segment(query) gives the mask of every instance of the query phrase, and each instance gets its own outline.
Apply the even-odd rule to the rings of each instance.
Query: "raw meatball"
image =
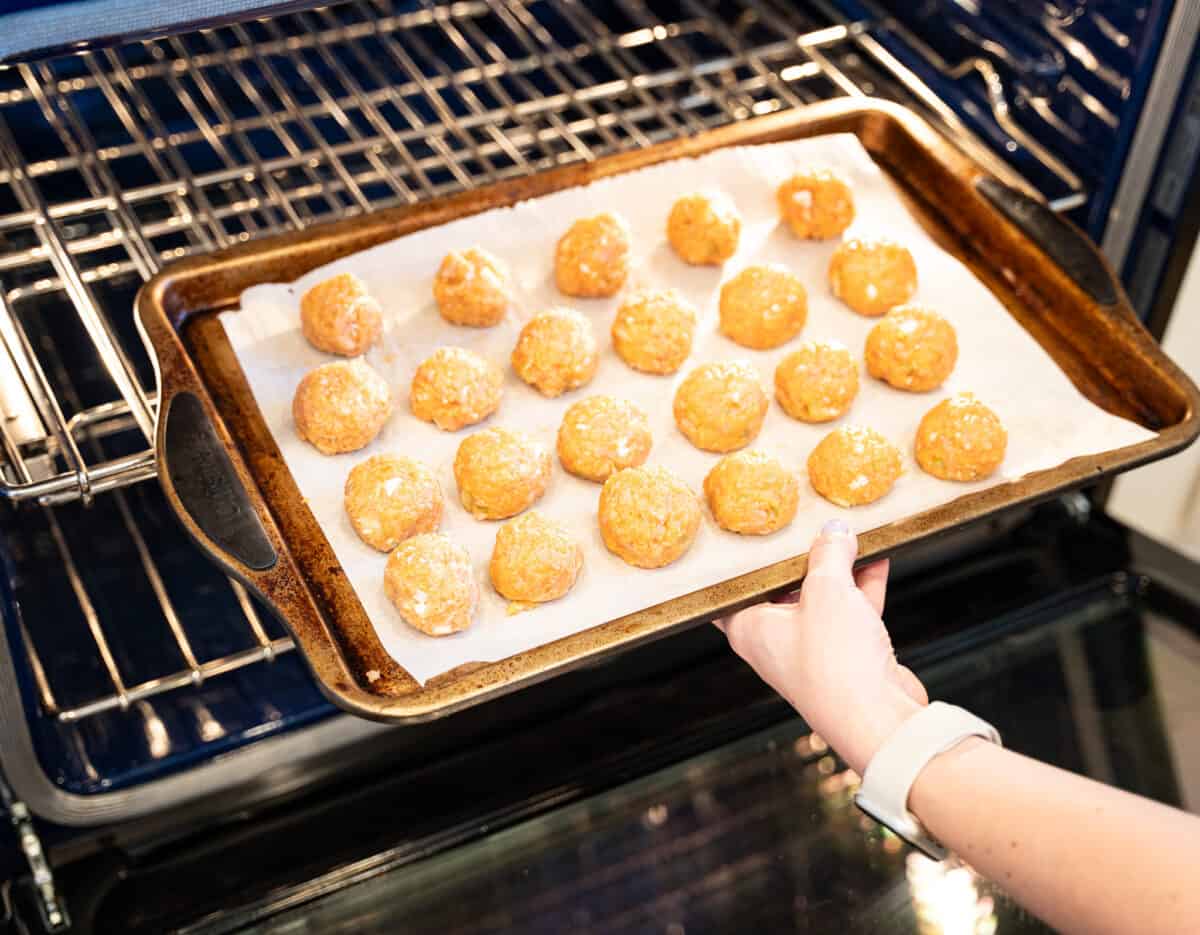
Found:
[[[955,330],[941,315],[924,306],[911,304],[895,307],[869,332],[865,346],[865,361],[870,375],[900,389],[923,393],[940,386],[952,371],[956,363],[958,351]]]
[[[508,272],[500,260],[481,248],[472,247],[462,251],[452,251],[444,258],[434,279],[433,294],[442,317],[453,324],[477,327],[492,327],[503,319],[512,302]]]
[[[578,297],[608,297],[616,294],[626,281],[630,264],[630,233],[625,221],[614,213],[607,212],[576,221],[558,241],[555,257],[555,278],[558,289],[566,295]]]
[[[511,356],[512,367],[519,377],[548,397],[557,397],[566,391],[580,387],[592,379],[598,366],[597,346],[590,322],[579,312],[568,309],[553,309],[534,316],[523,328]]]
[[[704,482],[704,491],[714,518],[721,527],[735,533],[754,535],[767,535],[787,526],[794,518],[798,509],[799,485],[796,476],[777,459],[763,452],[751,450],[725,455],[710,472]]]
[[[495,427],[468,436],[459,446],[453,468],[462,504],[476,519],[502,519],[516,515],[537,501],[544,493],[549,483],[552,469],[551,456],[547,447],[521,432]]]
[[[916,291],[917,275],[915,262],[906,247],[885,238],[873,239],[853,238],[840,244],[833,255],[829,269],[829,279],[832,292],[853,310],[867,316],[880,316],[895,306],[908,302]]]
[[[796,173],[780,185],[776,193],[778,207],[781,216],[797,238],[822,240],[840,236],[854,220],[855,209],[852,191],[845,181],[828,170],[810,170]]]
[[[436,479],[428,467],[412,459],[391,454],[379,454],[371,457],[355,466],[348,475],[344,489],[344,506],[354,530],[364,542],[376,549],[387,552],[414,535],[438,531],[443,511],[443,495]]]
[[[748,267],[726,282],[721,288],[719,308],[721,332],[739,344],[752,349],[769,349],[782,345],[800,332],[807,318],[807,297],[805,288],[798,278],[778,264],[765,264]]]
[[[492,585],[501,596],[511,601],[523,603],[539,603],[555,600],[566,594],[574,584],[583,563],[583,551],[564,526],[535,511],[530,511],[505,524],[498,531],[489,568]]]
[[[303,376],[293,399],[292,411],[298,435],[327,456],[357,450],[372,442],[390,416],[392,407],[390,390],[387,383],[371,366],[361,359],[328,363],[317,367]]]
[[[646,415],[639,407],[628,401],[608,396],[594,396],[577,402],[568,409],[558,432],[557,451],[564,468],[572,474],[591,481],[602,482],[618,470],[641,465],[647,458],[653,444]]]
[[[411,385],[410,404],[413,414],[447,432],[480,422],[496,411],[501,401],[503,378],[501,370],[474,352],[462,348],[446,347],[437,350],[417,367]]]
[[[901,460],[899,450],[878,432],[862,426],[845,426],[829,433],[811,452],[807,463],[810,480],[817,493],[836,505],[843,507],[859,506],[874,502],[890,491],[901,472]]]
[[[663,466],[627,468],[614,474],[604,483],[599,500],[599,526],[605,546],[628,564],[643,568],[658,568],[674,562],[690,548],[701,523],[701,511],[698,499],[686,483]]]
[[[617,311],[611,332],[614,349],[627,364],[637,370],[653,374],[664,375],[676,372],[691,352],[696,323],[695,309],[674,288],[641,293],[623,302]]]
[[[430,636],[444,636],[467,629],[478,605],[479,594],[468,551],[441,534],[427,533],[411,537],[389,554],[384,573],[384,587],[386,595],[408,625]]]
[[[917,434],[915,452],[918,464],[928,473],[943,480],[972,481],[986,478],[996,470],[1004,458],[1007,441],[1007,432],[995,413],[968,392],[941,401],[921,419]]]
[[[856,396],[859,388],[858,368],[849,350],[839,343],[827,341],[808,341],[783,359],[775,370],[775,393],[781,407],[792,417],[805,422],[816,423],[832,421],[845,414]]]
[[[682,433],[699,449],[724,453],[743,447],[756,437],[762,426],[769,404],[756,370],[746,361],[708,363],[696,368],[685,378],[676,391],[673,409],[676,422]]]
[[[324,352],[353,357],[363,354],[378,338],[382,330],[382,311],[378,302],[368,294],[366,285],[353,273],[342,273],[315,285],[304,294],[301,300],[301,321],[302,333],[312,346]]]
[[[667,222],[667,237],[672,247],[682,260],[693,265],[718,265],[729,259],[736,252],[741,230],[741,219],[731,199],[722,192],[696,193],[683,196],[674,203]]]

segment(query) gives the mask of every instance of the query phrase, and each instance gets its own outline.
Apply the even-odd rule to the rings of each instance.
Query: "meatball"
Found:
[[[632,368],[647,373],[664,375],[676,372],[691,353],[697,318],[694,308],[674,288],[641,293],[628,299],[618,308],[611,331],[614,350]]]
[[[696,368],[679,385],[674,398],[673,412],[678,427],[691,443],[702,450],[724,452],[744,447],[756,437],[762,426],[769,404],[756,370],[746,361],[708,363]]]
[[[811,451],[807,464],[810,480],[817,493],[834,504],[843,507],[861,506],[874,502],[889,492],[902,471],[900,453],[894,445],[876,431],[862,426],[844,426],[831,432]]]
[[[695,538],[702,520],[699,500],[686,483],[663,466],[629,468],[613,474],[605,483],[600,495],[598,516],[601,535],[607,548],[628,564],[643,568],[657,568],[670,564],[687,552]]]
[[[357,450],[369,444],[378,434],[391,414],[392,405],[389,385],[371,366],[361,359],[328,363],[317,367],[305,375],[298,386],[292,404],[293,417],[299,436],[327,456]]]
[[[541,603],[561,598],[573,587],[583,563],[583,551],[564,526],[535,511],[529,511],[503,525],[498,531],[489,567],[490,577],[494,588],[503,598],[520,603]]]
[[[911,253],[902,245],[886,238],[874,239],[854,238],[841,243],[834,252],[829,269],[829,280],[833,294],[856,312],[871,317],[883,315],[892,308],[909,301],[917,289],[917,270]]]
[[[437,350],[418,366],[411,383],[410,404],[413,415],[446,431],[453,431],[480,422],[496,411],[501,401],[503,378],[501,370],[476,353],[462,348],[446,347]]]
[[[962,481],[980,480],[993,474],[1004,459],[1008,433],[995,413],[968,392],[943,400],[927,412],[919,424],[915,447],[916,460],[924,471],[943,480]]]
[[[517,375],[544,395],[552,398],[588,383],[595,375],[599,361],[596,342],[590,321],[578,312],[567,309],[553,309],[534,316],[523,328],[511,356],[511,363]]]
[[[741,230],[741,219],[732,200],[722,192],[687,194],[674,203],[667,222],[667,238],[672,247],[681,259],[691,265],[720,265],[736,253]]]
[[[613,213],[605,212],[594,216],[577,220],[558,241],[555,256],[555,278],[558,289],[566,295],[577,297],[608,297],[616,294],[627,280],[630,264],[630,233],[625,221]]]
[[[425,533],[410,538],[390,553],[384,571],[384,592],[407,624],[430,636],[444,636],[467,629],[478,606],[479,594],[468,551],[444,535],[436,533]]]
[[[801,281],[779,264],[767,264],[747,267],[723,285],[720,292],[719,312],[721,332],[739,344],[752,349],[769,349],[782,345],[799,333],[807,319],[807,293]]]
[[[393,454],[380,454],[371,457],[355,466],[348,475],[344,489],[344,506],[354,530],[363,541],[377,550],[388,552],[413,535],[437,531],[442,518],[444,502],[440,486],[430,469],[418,461]]]
[[[869,374],[899,389],[917,392],[932,390],[941,385],[950,374],[956,364],[958,352],[955,329],[942,316],[925,306],[910,304],[893,308],[869,333],[865,345],[865,360]]]
[[[775,532],[791,523],[797,512],[799,496],[799,485],[796,476],[777,459],[761,451],[747,450],[724,456],[704,479],[704,491],[714,518],[721,527],[735,533],[751,535],[765,535]]]
[[[641,465],[647,458],[653,444],[646,414],[633,403],[609,396],[593,396],[575,403],[565,413],[557,438],[557,451],[564,468],[572,474],[590,481],[602,482],[618,470]]]
[[[810,170],[796,173],[780,185],[775,194],[781,218],[786,222],[794,235],[799,238],[821,240],[840,236],[855,219],[855,207],[852,191],[844,180],[828,170]]]
[[[468,436],[458,447],[453,467],[461,501],[465,509],[478,519],[504,519],[519,513],[537,501],[547,489],[552,471],[551,455],[547,447],[521,432],[495,426]]]
[[[445,256],[434,279],[433,294],[440,313],[444,319],[454,324],[475,327],[489,327],[501,322],[512,303],[511,289],[508,272],[500,260],[481,248],[472,247],[462,251],[452,251]]]
[[[303,335],[313,347],[324,352],[353,357],[363,354],[378,338],[382,330],[382,310],[380,304],[369,295],[365,283],[352,273],[342,273],[311,287],[301,298],[301,326]]]
[[[785,357],[775,370],[775,393],[781,406],[792,418],[811,423],[827,422],[841,417],[849,408],[857,394],[859,386],[858,369],[849,349],[837,342],[823,341],[808,341]]]

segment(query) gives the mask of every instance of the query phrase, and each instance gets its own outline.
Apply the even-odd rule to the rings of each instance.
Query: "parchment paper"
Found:
[[[1091,405],[973,274],[931,242],[853,135],[840,135],[793,142],[722,150],[701,158],[664,164],[404,237],[314,271],[295,283],[255,287],[242,295],[242,309],[221,318],[279,448],[389,653],[420,682],[466,662],[500,659],[803,552],[825,520],[840,515],[858,531],[869,530],[982,488],[1062,463],[1072,457],[1115,449],[1153,437],[1151,432]],[[905,472],[889,495],[867,507],[840,510],[814,494],[803,475],[806,455],[832,426],[810,426],[792,420],[773,402],[756,446],[772,451],[801,473],[803,500],[794,524],[771,537],[742,537],[719,530],[708,515],[691,552],[671,566],[653,571],[632,569],[605,550],[594,520],[600,486],[569,476],[558,464],[550,489],[536,508],[569,524],[585,547],[585,565],[577,585],[564,599],[515,615],[506,614],[506,602],[492,590],[485,571],[499,524],[474,520],[460,507],[451,467],[457,446],[472,430],[496,424],[523,428],[552,446],[565,409],[588,394],[605,393],[631,398],[648,413],[656,444],[649,460],[670,466],[699,492],[704,477],[720,456],[694,450],[674,426],[670,402],[679,379],[701,362],[737,358],[752,360],[770,393],[776,363],[806,337],[842,340],[858,356],[874,320],[855,315],[828,293],[825,271],[836,242],[798,242],[777,220],[773,190],[791,171],[807,165],[836,166],[853,185],[859,214],[852,232],[882,232],[908,243],[920,273],[918,299],[940,310],[957,328],[961,357],[947,385],[929,394],[901,393],[863,375],[860,394],[845,421],[868,424],[891,438],[905,452]],[[471,550],[483,599],[473,628],[455,636],[431,639],[406,626],[386,600],[381,581],[386,558],[357,539],[342,509],[342,488],[349,468],[371,454],[390,450],[421,458],[437,472],[447,499],[443,531]],[[397,410],[378,439],[363,452],[324,457],[297,437],[289,414],[293,391],[305,371],[332,358],[309,347],[298,329],[299,298],[308,287],[344,269],[359,274],[386,310],[385,337],[367,358],[393,385]],[[693,356],[675,377],[636,374],[613,353],[608,332],[618,300],[567,300],[552,285],[554,242],[574,219],[608,209],[620,211],[630,221],[637,264],[629,285],[674,286],[696,304],[701,316]],[[944,396],[970,390],[995,409],[1010,431],[1007,459],[995,477],[975,485],[942,482],[921,472],[910,454],[917,424],[924,413]],[[715,331],[718,286],[725,277],[754,261],[782,261],[807,283],[811,311],[801,337],[772,352],[741,349]],[[498,362],[507,373],[503,406],[487,423],[446,434],[410,415],[407,390],[416,364],[441,345],[467,346]],[[549,401],[513,376],[507,361],[522,323],[538,310],[562,303],[581,309],[592,319],[603,353],[598,373],[591,385]],[[441,320],[431,298],[431,279],[445,252],[478,243],[508,262],[517,285],[519,315],[492,329],[457,328]],[[695,189],[722,189],[734,199],[745,218],[739,252],[724,268],[692,268],[676,258],[664,239],[665,220],[675,197]]]

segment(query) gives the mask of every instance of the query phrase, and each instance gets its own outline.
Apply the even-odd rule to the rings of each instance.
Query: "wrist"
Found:
[[[861,776],[876,753],[901,724],[921,709],[922,705],[898,688],[889,687],[872,698],[862,700],[846,721],[846,729],[842,734],[841,746],[831,740],[836,750],[853,770]]]

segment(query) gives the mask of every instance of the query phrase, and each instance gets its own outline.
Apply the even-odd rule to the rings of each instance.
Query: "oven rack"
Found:
[[[405,204],[839,95],[883,94],[921,108],[965,149],[1000,175],[1013,176],[913,74],[871,38],[871,21],[847,21],[822,0],[805,5],[781,0],[620,0],[610,5],[571,0],[465,0],[448,4],[362,1],[0,69],[0,392],[1,496],[40,506],[61,562],[63,588],[73,594],[102,666],[103,680],[88,699],[65,704],[27,632],[22,635],[43,713],[70,724],[287,653],[291,639],[268,636],[246,591],[230,580],[252,641],[245,650],[201,660],[192,649],[188,619],[175,607],[120,487],[154,477],[152,373],[132,327],[131,300],[139,284],[172,259],[391,205]],[[160,628],[185,664],[139,680],[127,679],[109,644],[122,621],[98,614],[57,512],[62,504],[90,501],[106,490],[115,498],[133,567],[153,588],[162,619],[137,625]]]
[[[873,93],[881,80],[922,106],[976,157],[997,162],[940,100],[871,36],[871,21],[846,22],[824,1],[807,8],[780,0],[686,1],[663,10],[649,0],[624,0],[609,11],[575,0],[408,6],[366,1],[6,68],[0,74],[0,344],[3,458],[0,497],[49,504],[81,499],[154,476],[151,439],[155,402],[141,349],[119,332],[118,320],[130,315],[127,287],[114,302],[103,285],[142,282],[171,260],[258,237],[427,198],[628,148],[835,95]],[[68,412],[25,326],[27,305],[67,304],[76,314],[72,339],[89,344],[103,366],[107,392]],[[84,438],[132,431],[143,437],[140,446],[110,457],[85,452]],[[997,117],[1006,113],[1003,87],[996,87]],[[41,132],[23,139],[31,118]]]

